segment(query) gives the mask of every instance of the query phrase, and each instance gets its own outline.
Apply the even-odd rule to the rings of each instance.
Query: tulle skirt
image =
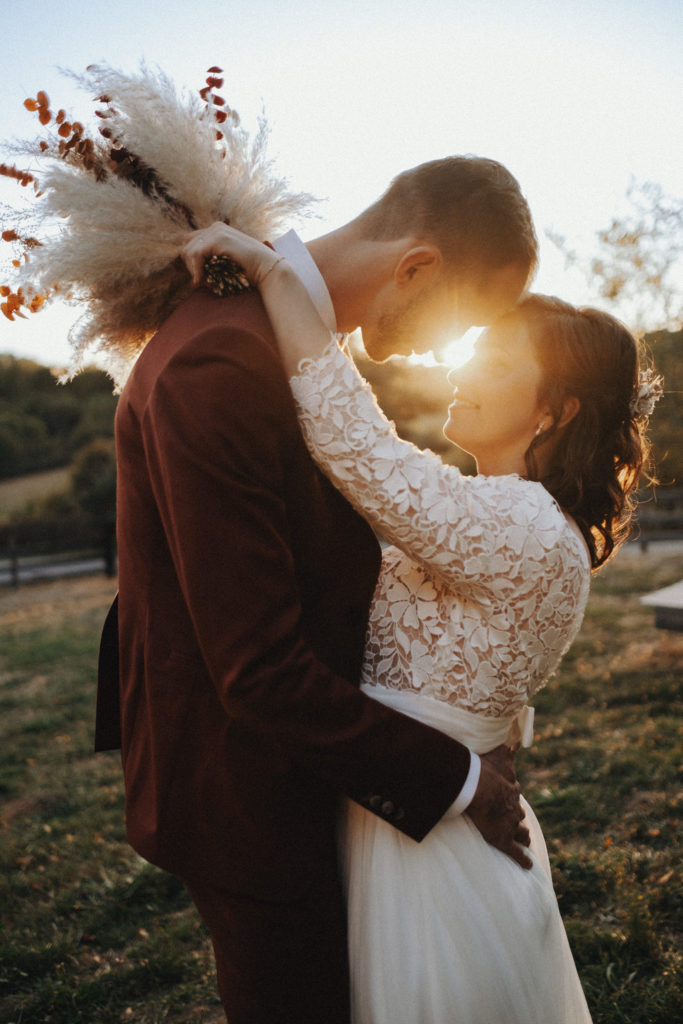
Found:
[[[590,1018],[554,895],[547,853],[540,826],[530,806],[524,802],[531,839],[532,870],[527,871],[487,843],[466,815],[440,823],[418,844],[357,804],[348,802],[341,821],[340,844],[348,902],[353,1024],[590,1024]],[[371,687],[369,694],[455,737],[481,754],[504,741],[517,724],[511,719],[488,719],[418,694]]]

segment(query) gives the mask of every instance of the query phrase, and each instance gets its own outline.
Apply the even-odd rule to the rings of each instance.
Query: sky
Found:
[[[263,109],[271,127],[270,154],[291,185],[322,198],[316,219],[304,223],[302,237],[314,237],[350,219],[379,196],[397,171],[448,153],[473,153],[501,160],[518,179],[531,207],[541,243],[540,267],[533,287],[579,303],[597,301],[578,271],[566,269],[563,257],[544,236],[551,229],[591,256],[597,231],[626,210],[626,191],[631,181],[657,181],[670,194],[683,196],[683,123],[679,103],[683,92],[683,4],[678,0],[327,0],[208,0],[193,4],[176,0],[69,0],[69,5],[40,0],[19,8],[10,0],[0,0],[5,30],[0,81],[0,141],[35,136],[38,122],[23,108],[23,100],[44,88],[53,102],[82,119],[92,104],[58,71],[104,61],[126,71],[135,71],[142,60],[161,67],[180,85],[199,90],[211,64],[225,69],[223,94],[251,130]],[[14,324],[0,316],[0,350],[58,366],[68,362],[67,332],[75,311],[54,308]],[[14,186],[1,182],[0,199],[9,200]]]

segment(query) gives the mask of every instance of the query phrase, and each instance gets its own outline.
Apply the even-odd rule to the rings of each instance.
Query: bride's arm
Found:
[[[182,254],[195,284],[201,283],[204,261],[210,255],[228,255],[244,268],[247,278],[258,287],[271,321],[287,376],[294,376],[302,359],[319,357],[330,342],[330,333],[323,323],[302,281],[286,260],[271,248],[221,222],[216,222],[208,228],[197,231],[188,236]]]
[[[399,438],[352,362],[331,339],[299,277],[273,249],[221,223],[191,234],[182,253],[196,283],[200,283],[205,257],[222,253],[236,260],[259,289],[268,312],[297,405],[300,424],[310,452],[336,486],[383,537],[429,567],[451,587],[467,583],[469,595],[504,594],[511,602],[519,591],[520,575],[536,579],[545,577],[546,586],[563,572],[565,558],[572,564],[575,556],[559,542],[566,525],[560,512],[551,505],[540,485],[509,477],[463,478],[455,467],[445,465],[435,453],[421,450]]]

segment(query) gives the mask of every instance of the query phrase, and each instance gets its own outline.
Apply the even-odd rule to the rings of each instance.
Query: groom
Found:
[[[348,796],[419,842],[443,815],[467,812],[488,840],[524,864],[525,829],[508,761],[479,759],[456,741],[371,700],[357,688],[370,601],[381,562],[375,535],[315,467],[304,446],[270,325],[256,292],[221,300],[201,288],[181,304],[142,353],[119,401],[117,413],[119,596],[102,634],[97,749],[121,745],[126,794],[127,837],[142,857],[183,878],[212,936],[221,995],[229,1024],[347,1024],[349,1017],[344,911],[334,842],[339,799]],[[437,160],[401,174],[379,201],[350,223],[306,246],[291,232],[274,244],[301,275],[330,330],[351,331],[360,325],[368,354],[375,359],[431,348],[476,324],[488,323],[514,305],[535,266],[536,242],[529,212],[515,180],[496,162],[471,157]]]

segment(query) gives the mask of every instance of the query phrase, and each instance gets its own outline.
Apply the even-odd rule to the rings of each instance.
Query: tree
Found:
[[[646,352],[664,378],[665,395],[652,418],[650,426],[656,473],[663,483],[683,485],[683,448],[680,425],[683,420],[683,315],[683,200],[666,194],[658,183],[633,181],[627,192],[630,211],[622,217],[613,217],[609,225],[596,233],[598,254],[587,259],[571,249],[564,237],[550,232],[545,232],[564,254],[567,263],[583,271],[590,285],[637,334],[644,334]]]
[[[650,422],[649,432],[653,447],[655,475],[663,485],[673,485],[677,488],[683,488],[683,330],[676,332],[662,330],[647,334],[644,339],[657,369],[664,377],[664,394]]]
[[[548,231],[547,236],[563,253],[567,263],[583,271],[592,287],[638,332],[667,328],[673,331],[683,325],[683,200],[666,194],[658,183],[650,182],[639,183],[634,180],[626,193],[631,209],[625,216],[612,218],[609,226],[597,232],[598,254],[588,260],[575,252],[561,235]]]
[[[116,481],[116,459],[114,442],[104,437],[93,441],[78,452],[74,462],[71,477],[71,492],[77,504],[86,514],[92,523],[101,526],[104,530],[113,529],[115,521]]]
[[[87,369],[72,381],[63,386],[58,386],[55,374],[48,368],[28,360],[0,354],[0,480],[36,472],[44,469],[68,465],[78,450],[99,437],[112,438],[116,401],[111,381],[104,372],[93,368]]]
[[[49,463],[50,440],[47,429],[41,419],[19,410],[4,409],[0,405],[0,478],[8,477],[22,472],[24,464],[28,463],[37,470],[45,468]]]

